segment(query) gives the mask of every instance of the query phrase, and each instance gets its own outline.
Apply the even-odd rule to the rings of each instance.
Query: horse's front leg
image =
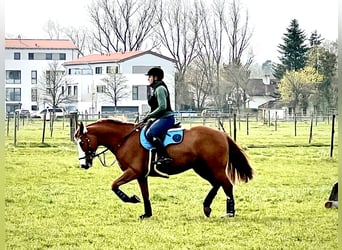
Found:
[[[135,195],[134,195],[130,197],[118,188],[120,186],[131,181],[132,180],[137,179],[137,176],[135,172],[131,169],[128,169],[124,171],[120,177],[115,180],[112,184],[112,190],[121,200],[125,202],[136,203],[140,202],[140,198]]]
[[[152,216],[152,209],[151,204],[149,198],[149,194],[148,181],[147,177],[140,177],[142,178],[138,178],[138,182],[140,187],[143,198],[144,204],[144,214],[140,216],[140,219],[148,218]]]

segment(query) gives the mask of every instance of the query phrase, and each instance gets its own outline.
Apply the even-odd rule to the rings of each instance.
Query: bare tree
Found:
[[[230,44],[229,53],[229,62],[237,65],[241,65],[242,61],[242,57],[246,51],[249,46],[250,40],[252,36],[252,32],[249,27],[249,18],[248,11],[246,11],[245,19],[246,20],[242,21],[241,12],[242,10],[241,5],[238,0],[233,0],[230,8],[231,12],[229,21],[225,25],[225,29],[228,36],[229,46]]]
[[[224,47],[224,30],[225,18],[224,14],[226,8],[224,0],[214,0],[208,12],[208,7],[205,2],[201,2],[200,8],[201,26],[200,36],[198,36],[199,49],[199,57],[204,67],[203,67],[206,73],[207,81],[211,85],[212,95],[216,97],[213,99],[217,108],[222,108],[224,101],[225,94],[221,85],[221,79],[222,55]]]
[[[126,77],[119,73],[112,72],[107,74],[109,75],[101,80],[106,84],[104,94],[109,97],[114,104],[115,108],[117,105],[118,101],[124,98],[128,95],[126,89],[127,91],[127,85],[125,84],[127,81]]]
[[[189,3],[188,1],[180,0],[181,1],[168,2],[168,4],[164,5],[165,1],[160,1],[157,12],[158,22],[156,29],[157,34],[162,44],[176,61],[176,67],[177,71],[176,76],[176,99],[177,109],[179,109],[187,106],[191,98],[189,91],[184,81],[184,76],[188,66],[196,56],[197,38],[199,30],[199,9],[197,3]]]
[[[66,95],[65,92],[68,83],[73,81],[66,74],[64,69],[58,61],[52,61],[43,73],[40,79],[40,89],[39,87],[40,97],[43,102],[53,108],[58,107],[60,104],[75,101],[73,96]]]
[[[44,25],[43,29],[48,35],[50,39],[60,39],[63,34],[62,31],[63,30],[58,21],[54,21],[50,19],[50,21],[49,19],[45,25]]]
[[[233,98],[238,109],[238,112],[240,112],[240,107],[245,107],[247,100],[248,96],[247,89],[247,85],[250,74],[249,68],[253,61],[253,55],[246,53],[249,46],[250,40],[252,36],[252,32],[249,27],[249,18],[248,11],[246,11],[245,18],[242,18],[242,8],[240,2],[237,0],[233,0],[233,1],[230,7],[230,14],[228,19],[225,24],[225,30],[228,37],[229,45],[229,54],[228,65],[223,66],[227,74],[226,76],[228,81],[234,87],[231,88],[230,97]],[[243,56],[246,55],[245,63],[243,61]]]
[[[208,77],[206,68],[203,68],[204,65],[200,59],[195,59],[190,65],[185,75],[185,81],[186,85],[190,87],[190,92],[192,93],[194,105],[197,110],[201,110],[205,108],[207,100],[210,95],[211,91],[210,90],[211,86],[208,82]]]
[[[87,54],[92,52],[92,50],[88,48],[92,48],[89,32],[86,27],[80,27],[78,28],[70,26],[71,27],[65,27],[63,30],[64,34],[74,43],[77,48],[78,53],[77,57],[83,56]]]
[[[97,45],[95,49],[99,52],[104,53],[124,51],[132,51],[141,49],[143,45],[149,37],[152,30],[155,24],[156,4],[154,0],[111,0],[113,1],[105,0],[95,0],[89,8],[88,8],[91,20],[95,27],[95,31],[93,33]]]
[[[229,88],[227,92],[228,94],[228,98],[233,101],[236,106],[239,113],[240,113],[241,108],[246,108],[246,104],[249,96],[247,90],[247,85],[250,74],[249,68],[249,64],[243,65],[244,66],[233,64],[227,64],[229,65],[224,65],[225,75],[227,77],[227,81],[231,84],[229,84]]]

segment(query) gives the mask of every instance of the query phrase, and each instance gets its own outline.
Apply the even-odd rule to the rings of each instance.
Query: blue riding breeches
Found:
[[[175,119],[173,115],[170,116],[161,118],[154,121],[151,126],[147,129],[146,134],[146,138],[150,141],[152,141],[153,137],[158,137],[163,135],[168,129],[172,128],[175,122]]]

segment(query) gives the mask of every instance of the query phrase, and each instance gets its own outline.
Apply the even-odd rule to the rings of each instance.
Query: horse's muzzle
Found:
[[[88,168],[92,167],[92,159],[86,159],[84,163],[84,161],[80,163],[81,168],[86,169],[90,169]]]
[[[91,167],[85,164],[83,164],[82,163],[81,168],[86,169],[86,170],[90,168]]]

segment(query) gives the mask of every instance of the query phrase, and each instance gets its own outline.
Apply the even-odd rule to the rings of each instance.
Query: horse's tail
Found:
[[[233,185],[234,184],[238,181],[247,182],[253,178],[254,171],[249,162],[247,156],[242,148],[239,146],[227,135],[228,144],[229,148],[228,150],[229,156],[229,160],[227,164],[226,171],[227,176]]]

